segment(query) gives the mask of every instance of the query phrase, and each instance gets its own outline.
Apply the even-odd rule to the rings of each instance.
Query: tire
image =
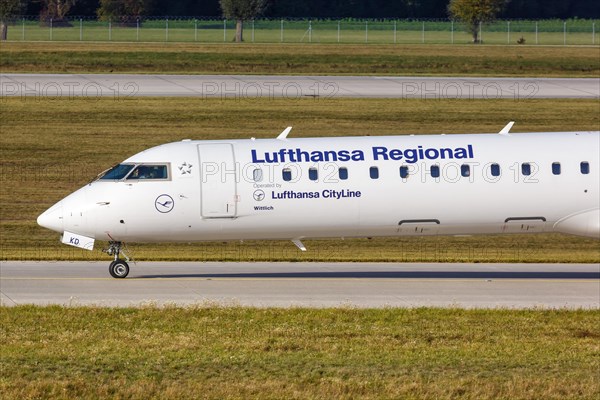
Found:
[[[116,260],[111,263],[109,267],[109,271],[110,275],[114,278],[121,279],[126,278],[129,272],[129,266],[125,261],[121,260]]]

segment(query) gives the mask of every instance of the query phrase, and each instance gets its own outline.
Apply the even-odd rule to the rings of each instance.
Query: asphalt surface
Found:
[[[181,96],[207,98],[234,98],[238,99],[279,98],[297,99],[301,98],[366,97],[438,99],[487,99],[506,98],[520,100],[534,98],[600,98],[600,78],[488,78],[436,77],[350,76],[292,76],[196,75],[148,75],[126,74],[0,74],[0,97],[103,97],[122,98],[144,96]]]
[[[112,279],[107,272],[108,262],[0,262],[0,300],[3,305],[34,304],[121,306],[138,306],[147,304],[202,305],[206,304],[291,307],[295,306],[314,307],[414,307],[429,306],[479,308],[600,308],[600,264],[479,264],[375,263],[213,263],[145,262],[132,265],[130,275],[125,279]]]

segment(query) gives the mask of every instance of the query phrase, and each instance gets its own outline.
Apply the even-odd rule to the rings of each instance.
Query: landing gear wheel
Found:
[[[109,247],[102,252],[106,252],[109,256],[114,256],[114,261],[110,263],[109,269],[109,273],[113,278],[122,279],[126,277],[129,273],[129,266],[127,262],[123,260],[119,258],[121,252],[122,242],[118,241],[109,241]],[[130,259],[125,255],[127,261]]]
[[[120,279],[124,278],[128,275],[129,271],[129,266],[126,261],[120,260],[116,260],[110,263],[109,270],[110,275],[114,278]]]

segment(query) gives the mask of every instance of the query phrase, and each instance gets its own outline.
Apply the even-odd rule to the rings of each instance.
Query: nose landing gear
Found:
[[[127,262],[123,260],[116,260],[112,262],[111,262],[109,266],[109,271],[110,275],[114,278],[124,278],[128,275],[129,271],[129,266]]]
[[[129,266],[127,262],[130,259],[121,251],[122,242],[116,241],[110,241],[108,249],[104,250],[107,254],[114,257],[114,261],[110,263],[109,267],[109,271],[110,275],[114,278],[120,279],[124,278],[128,275],[129,271]],[[126,261],[119,258],[119,253],[123,253],[125,255]]]

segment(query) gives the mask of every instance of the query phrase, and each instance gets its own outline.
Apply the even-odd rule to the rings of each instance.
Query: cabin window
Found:
[[[589,174],[590,171],[589,164],[588,162],[581,162],[580,165],[580,170],[582,174]]]
[[[438,165],[433,165],[430,170],[431,174],[432,177],[437,178],[440,176],[440,169]]]
[[[461,165],[461,176],[464,177],[469,177],[471,173],[470,170],[470,165],[466,164],[462,164],[464,165]]]
[[[491,175],[495,177],[501,176],[500,175],[500,165],[495,163],[491,165]]]
[[[258,168],[253,170],[253,179],[255,182],[259,182],[262,181],[263,177],[263,173],[262,169],[258,169]]]
[[[531,175],[531,164],[529,163],[523,163],[521,166],[521,168],[522,174],[526,176]]]
[[[127,176],[127,180],[161,180],[168,179],[167,165],[139,165]]]
[[[409,175],[409,171],[408,166],[401,166],[399,170],[400,174],[400,177],[403,178],[403,179],[408,177]]]
[[[282,171],[282,176],[284,181],[291,181],[292,179],[292,174],[291,169],[287,168],[284,168]]]
[[[348,171],[346,167],[340,167],[338,171],[340,180],[347,180],[348,178]]]
[[[371,179],[378,179],[379,177],[379,172],[378,167],[370,167],[369,171]]]
[[[559,162],[556,162],[552,163],[552,173],[555,175],[560,175],[561,173],[561,165]]]
[[[121,180],[133,169],[134,165],[128,164],[119,164],[101,174],[99,178],[101,180]]]
[[[309,171],[309,179],[312,181],[317,181],[318,179],[318,172],[317,168],[310,168]]]

